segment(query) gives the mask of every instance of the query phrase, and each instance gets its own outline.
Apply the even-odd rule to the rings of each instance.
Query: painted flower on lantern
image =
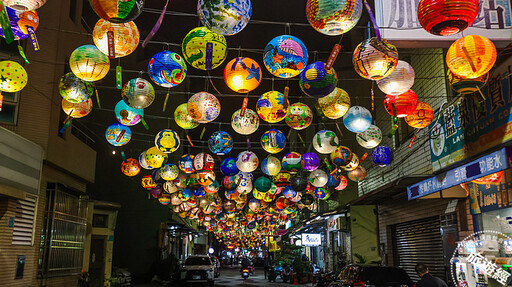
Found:
[[[363,147],[369,149],[370,149],[374,148],[378,146],[382,140],[382,131],[378,127],[374,125],[370,125],[370,127],[366,130],[362,132],[356,134],[356,139],[359,144]]]

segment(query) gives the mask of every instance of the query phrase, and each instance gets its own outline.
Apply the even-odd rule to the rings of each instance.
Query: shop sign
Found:
[[[407,41],[409,45],[415,45],[422,48],[429,47],[440,47],[439,43],[452,42],[460,38],[460,34],[449,36],[439,36],[433,35],[425,31],[421,26],[418,20],[417,11],[419,0],[375,0],[375,16],[382,35],[386,39],[392,41]],[[480,10],[478,15],[471,27],[464,31],[464,35],[479,35],[484,36],[494,41],[503,41],[508,43],[512,36],[511,5],[509,0],[480,0]],[[429,41],[426,43],[417,43],[420,41]]]
[[[469,163],[443,173],[415,184],[407,187],[408,197],[410,200],[422,197],[462,183],[468,182],[475,179],[503,170],[507,169],[509,165],[508,160],[507,151],[506,147],[482,157]]]
[[[304,234],[300,235],[302,236],[301,240],[302,242],[302,246],[320,246],[321,244],[321,234]]]
[[[468,183],[467,186],[469,193],[471,210],[471,214],[479,214],[483,212],[487,212],[503,208],[512,207],[512,182],[510,172],[510,170],[506,170],[500,183],[486,184]]]

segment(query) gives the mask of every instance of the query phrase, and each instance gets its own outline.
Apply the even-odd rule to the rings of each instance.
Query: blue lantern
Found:
[[[335,173],[328,175],[328,180],[326,185],[329,187],[337,187],[340,183],[340,178],[339,174]]]
[[[307,49],[302,41],[294,36],[286,35],[281,35],[271,40],[264,49],[264,63],[269,72],[275,76],[282,78],[289,78],[297,76],[306,67],[308,60],[308,53]]]
[[[348,130],[352,132],[357,133],[363,132],[369,128],[372,122],[372,116],[370,112],[366,108],[359,106],[352,106],[348,111],[343,117],[343,122],[345,126]]]
[[[265,132],[262,136],[260,141],[263,148],[266,151],[273,154],[278,153],[284,149],[286,145],[287,142],[286,137],[282,132],[276,129],[272,129],[270,130]]]
[[[208,144],[209,148],[212,152],[213,153],[217,155],[224,155],[228,153],[232,150],[233,146],[233,142],[232,138],[227,132],[223,131],[215,131],[211,136],[208,141]]]
[[[338,79],[335,70],[331,67],[328,71],[323,62],[315,62],[308,65],[300,75],[300,79],[299,84],[303,92],[309,96],[316,98],[323,97],[330,94],[336,87]]]
[[[224,159],[221,163],[220,168],[221,172],[226,176],[233,176],[237,174],[238,174],[239,170],[236,165],[236,159],[235,159],[231,157]]]
[[[186,173],[191,173],[195,172],[195,170],[193,166],[194,159],[194,155],[186,154],[185,154],[180,158],[179,162],[179,166],[180,170]]]
[[[298,193],[289,186],[287,186],[283,192],[282,194],[286,199],[290,199],[294,198],[297,194]]]
[[[109,126],[105,132],[105,136],[108,142],[114,146],[122,146],[126,144],[130,141],[132,134],[132,133],[129,127],[119,124],[116,123]]]
[[[187,67],[183,58],[178,54],[173,52],[167,51],[163,51],[154,55],[150,60],[148,64],[148,70],[150,77],[157,85],[168,88],[174,87],[181,83],[185,79],[187,72]]]
[[[202,197],[206,195],[206,192],[204,188],[202,187],[201,187],[197,189],[192,191],[194,195],[194,196],[198,197]]]
[[[376,148],[372,152],[371,156],[374,163],[381,167],[385,167],[391,163],[393,159],[393,155],[391,149],[385,146],[380,146]]]

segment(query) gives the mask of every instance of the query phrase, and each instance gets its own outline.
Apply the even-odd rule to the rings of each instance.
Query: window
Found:
[[[108,227],[108,215],[106,214],[93,214],[93,224],[92,222],[93,227],[106,228]]]
[[[27,196],[26,200],[19,200],[17,206],[16,213],[13,226],[13,230],[12,245],[24,245],[31,246],[33,243],[34,219],[35,218],[37,202],[37,197],[33,196]]]
[[[2,107],[0,113],[0,123],[12,124],[16,124],[17,122],[18,113],[19,105],[19,92],[12,93],[4,92],[0,92],[3,96],[3,100]]]

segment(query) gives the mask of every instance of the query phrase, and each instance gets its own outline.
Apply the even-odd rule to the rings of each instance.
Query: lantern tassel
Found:
[[[394,103],[392,104],[393,116],[393,121],[394,125],[389,134],[388,135],[389,138],[391,138],[395,135],[396,131],[398,128],[398,119],[396,115],[396,109]]]
[[[112,28],[111,30],[107,31],[107,36],[108,52],[108,56],[110,59],[114,59],[115,57],[115,43],[114,32]]]
[[[141,121],[146,130],[149,130],[149,127],[146,122],[144,118],[142,117],[141,116]]]
[[[360,159],[360,163],[361,163],[367,158],[368,154],[366,151],[365,153]]]
[[[26,26],[27,30],[29,33],[29,38],[35,52],[37,52],[41,49],[40,48],[35,32],[34,28],[31,26]]]
[[[124,151],[121,151],[121,155],[124,163],[127,163],[127,161]]]
[[[289,92],[289,88],[287,85],[284,89],[284,94],[283,105],[284,109],[288,109],[288,100]]]
[[[116,85],[117,89],[122,89],[123,85],[122,84],[122,68],[119,64],[117,67],[116,65]]]
[[[163,21],[164,15],[165,17],[167,7],[169,2],[169,0],[167,0],[167,1],[157,21],[144,41],[143,41],[142,46],[144,49],[149,42],[152,39],[159,29]]]
[[[165,102],[164,100],[163,110],[161,111],[165,112],[167,104],[169,97],[169,91],[166,95]]]
[[[376,38],[380,41],[382,40],[379,28],[373,12],[371,8],[371,7],[366,0],[364,0],[364,3],[367,10],[369,14],[372,24],[373,24],[376,36]]]
[[[248,149],[251,149],[251,142],[249,137],[246,137],[246,141]]]
[[[341,137],[343,137],[343,135],[339,126],[337,122],[336,125],[337,129],[340,134]]]
[[[240,112],[240,116],[243,117],[244,117],[247,107],[248,103],[248,99],[249,101],[248,97],[245,97],[243,101],[242,107]]]
[[[484,101],[486,100],[485,96],[482,92],[480,88],[479,89],[478,84],[476,87],[480,95]]]
[[[337,44],[335,44],[327,61],[325,66],[326,70],[330,70],[332,67],[338,56],[340,51],[341,51],[341,45]]]
[[[417,138],[416,134],[414,134],[409,143],[408,148],[412,148],[412,147],[414,143]]]
[[[64,123],[63,127],[60,129],[59,134],[64,134],[64,133],[71,123],[72,122],[72,118],[70,119]]]
[[[301,133],[297,133],[297,135],[300,141],[301,141],[304,148],[306,147],[306,145],[300,134]]]
[[[326,158],[324,158],[324,162],[326,165],[329,171],[329,173],[331,172],[332,168],[331,164],[330,164],[328,159]]]
[[[2,111],[3,100],[4,96],[0,93],[0,111]]]
[[[99,96],[97,88],[95,88],[95,92],[98,108],[102,109],[101,108],[101,105]]]
[[[18,50],[20,55],[24,60],[27,64],[30,64],[29,60],[27,59],[26,54],[25,54],[22,46],[18,44]]]
[[[186,133],[186,137],[191,147],[194,147],[194,145],[190,138],[191,137],[187,134]]]
[[[200,135],[200,140],[202,140],[205,132],[205,127],[204,125]]]
[[[14,35],[12,29],[6,9],[6,8],[3,3],[3,1],[0,1],[0,10],[1,8],[0,15],[0,25],[2,28],[7,45],[8,44],[12,43],[14,40]]]

